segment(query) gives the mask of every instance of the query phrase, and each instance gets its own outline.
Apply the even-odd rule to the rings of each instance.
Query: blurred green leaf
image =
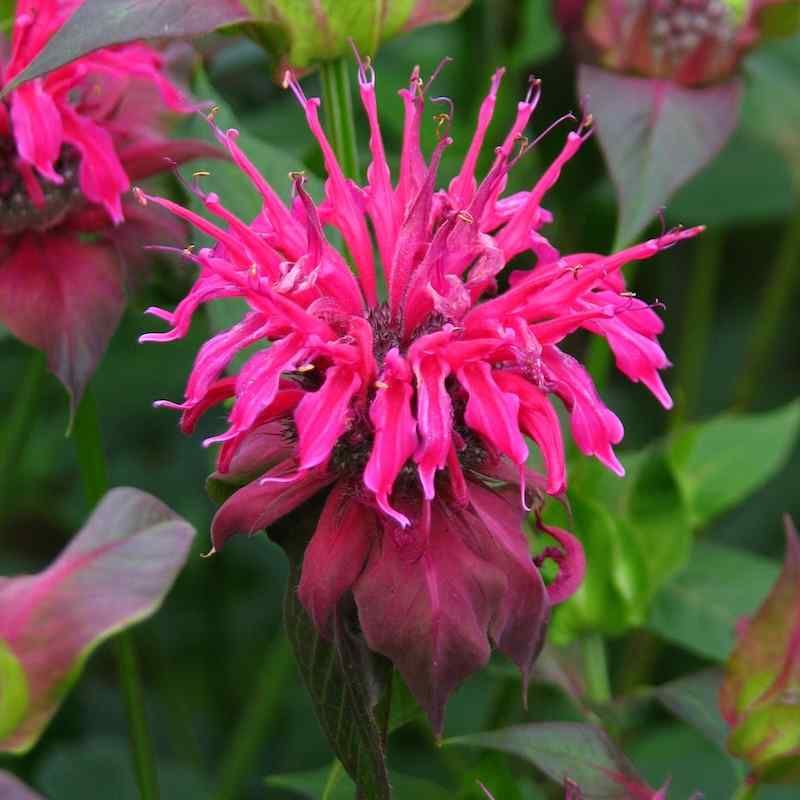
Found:
[[[13,732],[17,728],[24,718],[29,702],[27,680],[23,666],[8,646],[0,639],[0,741]],[[0,593],[2,585],[2,580],[0,580]]]
[[[323,796],[331,774],[330,768],[323,768],[318,770],[272,775],[265,779],[266,786],[278,789],[284,789],[314,800],[320,800]],[[452,798],[451,792],[428,780],[393,772],[391,776],[391,784],[399,800],[415,797],[426,800],[448,800]],[[347,775],[343,775],[333,789],[329,791],[328,800],[353,800],[355,787],[351,779]]]
[[[562,37],[553,17],[551,3],[547,0],[529,0],[519,4],[519,31],[509,52],[509,68],[523,68],[547,60],[558,52],[562,44]]]
[[[748,86],[742,116],[744,124],[754,135],[777,145],[793,169],[795,181],[800,182],[800,35],[789,39],[766,43],[759,47],[745,62]]]
[[[237,0],[84,0],[72,16],[50,39],[28,66],[3,88],[3,96],[20,84],[45,74],[98,49],[143,39],[197,36],[248,18],[248,14]]]
[[[784,466],[792,451],[800,426],[800,400],[764,414],[722,416],[705,423],[694,425],[680,432],[670,443],[669,457],[689,510],[692,526],[696,528],[703,527],[716,516],[734,507],[771,478]]]
[[[19,663],[11,667],[11,677],[21,667],[28,687],[24,714],[19,714],[20,688],[11,691],[11,709],[18,723],[10,729],[6,718],[0,752],[26,753],[36,742],[79,675],[88,656],[107,638],[154,614],[186,560],[195,529],[155,498],[136,489],[118,488],[108,493],[76,536],[51,566],[36,575],[0,578],[0,639]],[[9,700],[4,691],[4,707]],[[7,657],[3,669],[9,670]]]
[[[695,546],[693,556],[687,568],[665,587],[657,598],[647,623],[649,630],[682,647],[712,660],[722,662],[728,658],[734,643],[736,625],[741,617],[752,614],[769,592],[779,573],[779,565],[771,560],[745,551],[706,541],[698,541]]]
[[[468,735],[445,740],[444,746],[461,746],[491,749],[509,753],[528,761],[561,786],[568,777],[579,785],[585,800],[626,800],[630,795],[624,786],[612,776],[637,783],[639,779],[627,758],[600,728],[582,723],[555,722],[521,725],[494,731]]]
[[[367,800],[389,800],[391,792],[385,760],[385,741],[388,719],[379,717],[379,702],[385,691],[392,667],[389,661],[368,650],[361,634],[356,628],[354,603],[348,609],[344,600],[338,603],[334,616],[332,641],[322,637],[300,602],[298,588],[305,549],[316,527],[319,512],[307,503],[298,511],[283,518],[269,529],[269,536],[284,549],[289,560],[290,574],[284,601],[284,621],[302,679],[309,693],[319,722],[335,754]]]
[[[595,462],[584,462],[576,469],[569,492],[574,521],[572,527],[580,538],[587,553],[587,574],[583,585],[573,597],[556,609],[551,629],[552,641],[563,645],[581,633],[597,631],[615,635],[643,623],[653,599],[667,580],[686,563],[691,550],[692,536],[689,520],[678,485],[660,446],[654,446],[640,452],[627,454],[621,457],[627,473],[623,481]]]
[[[768,38],[782,38],[800,33],[800,4],[795,0],[787,0],[782,3],[773,2],[762,6],[758,15],[758,23],[761,36]]]
[[[728,728],[720,713],[719,704],[719,693],[722,682],[722,672],[717,669],[710,669],[681,678],[662,685],[653,690],[653,694],[668,710],[703,734],[708,740],[712,742],[724,753],[726,740],[728,735]]]
[[[629,244],[677,190],[717,155],[736,127],[739,111],[741,88],[738,80],[699,89],[688,89],[668,81],[625,76],[587,65],[579,67],[579,96],[584,97],[594,120],[600,145],[603,151],[620,200],[620,211],[615,243],[615,249]]]

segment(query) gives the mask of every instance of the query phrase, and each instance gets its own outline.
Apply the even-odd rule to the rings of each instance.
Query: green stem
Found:
[[[590,700],[602,704],[607,703],[612,698],[608,671],[606,649],[604,639],[598,634],[592,634],[585,637],[582,643],[587,694]]]
[[[21,458],[24,445],[32,426],[32,420],[37,407],[46,365],[44,354],[37,350],[32,350],[26,372],[21,384],[15,395],[14,403],[6,424],[0,451],[0,508],[6,509],[12,486],[12,480],[16,474],[18,464]]]
[[[348,72],[348,60],[343,57],[335,61],[323,62],[320,68],[320,76],[323,98],[323,105],[330,132],[332,146],[345,176],[352,179],[357,179],[359,175],[357,144],[351,88]]]
[[[739,411],[746,410],[752,402],[765,372],[771,365],[770,355],[800,280],[800,208],[796,208],[781,245],[772,273],[762,296],[744,365],[734,391],[734,408]]]
[[[344,770],[342,764],[336,759],[332,764],[321,796],[321,800],[329,800],[333,797],[334,791],[340,780],[344,774]]]
[[[123,697],[127,713],[132,756],[141,800],[158,800],[159,795],[154,752],[147,726],[144,704],[144,694],[139,674],[134,641],[131,632],[119,634],[115,639],[114,645]],[[88,505],[93,508],[109,488],[108,473],[102,440],[96,401],[92,389],[88,387],[76,414],[73,432],[81,476]]]
[[[752,781],[748,777],[739,787],[731,800],[754,800],[758,790],[758,784]]]
[[[677,371],[677,402],[675,411],[670,417],[670,426],[675,429],[695,412],[701,383],[702,369],[708,350],[715,298],[724,248],[724,238],[720,228],[706,232],[698,241],[693,274],[687,291],[688,301],[682,332]]]
[[[214,796],[215,800],[234,800],[241,796],[243,786],[250,776],[261,745],[277,718],[277,713],[285,697],[285,684],[291,673],[292,656],[288,641],[284,633],[280,631],[276,640],[269,645],[260,668],[260,677],[252,695],[253,701],[248,706],[233,736],[231,745],[222,760],[216,792]]]

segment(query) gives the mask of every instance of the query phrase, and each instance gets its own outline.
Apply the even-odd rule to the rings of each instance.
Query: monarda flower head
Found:
[[[729,78],[735,71],[743,55],[760,40],[760,17],[767,6],[781,5],[785,0],[609,0],[557,0],[557,14],[562,25],[572,36],[583,57],[609,69],[655,78],[667,78],[684,85],[708,84]]]
[[[189,111],[186,100],[165,75],[163,55],[149,47],[135,44],[98,51],[14,89],[0,104],[0,321],[22,340],[46,352],[49,365],[77,401],[116,326],[123,308],[127,266],[138,257],[141,240],[162,238],[175,226],[168,216],[157,217],[125,199],[131,180],[140,180],[166,168],[165,156],[178,161],[210,152],[204,144],[163,139],[163,111]],[[81,5],[82,0],[18,0],[11,41],[0,59],[0,86],[5,86],[24,70],[71,14]]]
[[[250,308],[238,324],[207,341],[198,354],[182,404],[160,403],[183,411],[182,428],[189,433],[206,410],[230,399],[229,429],[206,443],[221,443],[216,478],[243,485],[219,508],[211,530],[217,551],[234,533],[254,534],[325,490],[328,497],[303,562],[298,596],[321,632],[329,633],[338,601],[352,592],[367,646],[391,658],[439,731],[448,694],[489,658],[491,643],[514,660],[526,678],[540,648],[551,606],[576,591],[585,569],[579,541],[565,530],[538,525],[550,543],[533,558],[523,529],[529,508],[539,509],[544,494],[560,495],[566,488],[564,453],[555,400],[567,409],[576,446],[622,475],[613,447],[624,435],[620,421],[602,402],[585,367],[559,347],[566,336],[582,327],[607,339],[625,375],[647,385],[666,408],[671,402],[657,372],[669,363],[655,339],[663,324],[647,305],[626,292],[620,269],[628,262],[645,259],[698,231],[674,231],[610,257],[587,253],[561,255],[539,231],[553,217],[540,205],[564,166],[589,136],[584,126],[568,134],[563,150],[532,189],[503,197],[508,171],[528,146],[522,136],[539,98],[539,82],[533,82],[487,174],[479,182],[474,171],[493,113],[502,70],[495,73],[462,168],[448,188],[436,190],[437,167],[450,144],[447,114],[437,116],[442,134],[428,162],[419,147],[427,88],[416,68],[401,95],[406,114],[399,173],[393,181],[380,133],[372,67],[362,62],[359,73],[360,94],[369,123],[372,159],[365,187],[346,179],[318,119],[319,99],[306,97],[291,75],[287,79],[322,150],[328,175],[323,203],[315,206],[300,175],[293,175],[294,201],[288,209],[237,145],[236,130],[216,133],[263,199],[263,211],[249,224],[231,215],[216,194],[201,195],[216,224],[166,199],[139,194],[142,203],[159,203],[217,240],[217,246],[186,254],[201,270],[195,286],[174,312],[150,309],[173,327],[169,332],[143,336],[146,341],[169,341],[185,335],[198,305],[226,297],[242,297]],[[510,259],[528,253],[533,268],[500,279],[510,287],[499,292],[497,281]],[[326,238],[326,225],[342,235],[355,268]],[[558,576],[546,587],[538,568],[546,558],[558,564]],[[249,358],[236,376],[223,374],[234,357],[247,349]],[[545,466],[543,475],[528,468],[531,446],[533,440]]]

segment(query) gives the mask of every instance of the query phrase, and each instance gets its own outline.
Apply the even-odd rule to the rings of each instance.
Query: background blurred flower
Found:
[[[0,104],[0,321],[22,340],[46,353],[49,366],[69,391],[74,409],[122,314],[130,268],[143,264],[141,244],[149,239],[181,239],[182,233],[167,217],[146,212],[125,198],[131,180],[141,180],[169,167],[167,158],[177,162],[214,152],[204,143],[164,139],[164,111],[190,112],[191,106],[165,73],[165,56],[148,46],[133,44],[96,52],[13,90]],[[8,57],[2,63],[2,85],[7,85],[37,54],[81,2],[19,0]]]
[[[556,10],[560,23],[575,45],[581,59],[618,71],[642,76],[668,78],[684,85],[699,85],[722,80],[733,74],[742,56],[759,41],[761,16],[766,6],[782,4],[782,0],[628,0],[619,3],[615,0],[559,0]]]
[[[282,78],[285,68],[304,70],[322,61],[330,61],[350,52],[350,38],[362,52],[375,55],[384,40],[422,26],[451,20],[460,14],[469,4],[470,0],[385,0],[366,4],[358,0],[323,0],[317,3],[310,0],[241,0],[256,21],[245,26],[250,35],[267,48],[278,61],[277,76]]]
[[[168,333],[144,335],[144,341],[169,341],[185,336],[198,306],[220,298],[242,297],[249,309],[240,322],[209,340],[198,354],[183,404],[160,403],[183,411],[182,426],[188,433],[207,409],[232,399],[229,430],[205,443],[221,443],[217,477],[240,486],[217,512],[211,532],[217,550],[235,533],[254,534],[327,488],[333,486],[304,559],[298,595],[320,631],[329,633],[339,599],[352,590],[367,645],[394,662],[439,732],[449,692],[489,659],[490,641],[515,661],[526,679],[541,644],[550,605],[571,596],[581,582],[585,565],[580,543],[563,529],[541,527],[557,546],[543,549],[534,563],[522,529],[527,507],[539,508],[541,494],[561,495],[567,485],[564,452],[554,398],[566,407],[577,447],[621,476],[624,472],[612,449],[624,433],[619,419],[603,404],[586,369],[559,347],[567,335],[582,328],[607,339],[623,374],[646,385],[666,408],[672,404],[657,372],[669,364],[656,339],[663,325],[652,309],[626,291],[620,271],[627,262],[645,259],[699,231],[673,231],[609,257],[588,253],[563,256],[538,232],[553,216],[541,206],[544,196],[589,135],[583,123],[567,135],[563,150],[532,189],[502,197],[509,171],[532,146],[522,135],[539,99],[539,83],[534,81],[486,176],[478,182],[475,171],[504,71],[494,74],[466,159],[449,188],[435,191],[438,165],[450,139],[450,112],[437,114],[439,141],[428,164],[419,146],[427,88],[417,68],[401,95],[406,112],[399,176],[393,185],[379,126],[373,69],[361,63],[358,82],[370,129],[371,163],[365,188],[346,180],[318,119],[319,99],[306,97],[291,75],[287,79],[321,148],[328,176],[324,201],[317,207],[295,173],[293,207],[288,210],[236,144],[237,131],[216,133],[263,198],[263,210],[250,226],[230,213],[216,196],[191,187],[226,230],[169,200],[138,193],[143,203],[164,206],[219,242],[186,256],[201,269],[195,286],[174,312],[150,309],[174,327]],[[324,224],[339,230],[354,262],[354,271],[325,237]],[[524,253],[535,261],[535,269],[500,277],[510,260]],[[538,444],[546,475],[530,471],[525,434]],[[546,589],[537,567],[547,559],[559,564],[559,575]],[[221,376],[239,352],[256,346],[237,376]],[[377,271],[367,220],[374,231],[382,269]]]

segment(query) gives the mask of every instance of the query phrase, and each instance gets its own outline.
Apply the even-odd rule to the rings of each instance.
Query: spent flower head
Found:
[[[400,94],[406,112],[399,173],[392,177],[379,125],[373,68],[364,61],[359,66],[359,90],[369,124],[372,160],[364,187],[346,178],[319,121],[319,99],[306,97],[293,75],[286,76],[324,156],[328,176],[321,204],[312,201],[301,174],[292,175],[294,198],[288,209],[238,146],[236,130],[216,134],[262,197],[263,211],[249,224],[230,213],[219,196],[195,188],[216,223],[166,199],[139,193],[142,203],[162,205],[216,240],[216,246],[184,253],[200,270],[195,286],[174,312],[152,309],[172,330],[142,337],[145,341],[169,341],[185,336],[197,307],[221,298],[241,297],[249,309],[237,324],[211,338],[199,351],[181,404],[160,403],[182,410],[182,428],[189,433],[206,410],[229,400],[228,429],[205,443],[221,445],[215,478],[239,487],[217,512],[211,530],[217,551],[234,533],[254,534],[326,489],[327,500],[304,559],[298,596],[320,630],[327,634],[338,600],[352,591],[367,645],[393,661],[439,730],[447,696],[463,679],[488,661],[491,643],[514,660],[526,678],[540,648],[551,607],[576,591],[584,572],[583,550],[573,534],[538,522],[540,549],[534,558],[524,531],[528,510],[539,511],[545,494],[560,496],[568,484],[556,400],[566,409],[577,448],[623,475],[613,447],[623,437],[622,423],[602,402],[586,369],[561,347],[567,336],[580,328],[607,339],[622,373],[645,384],[667,409],[672,403],[658,372],[669,364],[656,339],[663,326],[653,309],[626,290],[620,269],[696,234],[699,229],[675,230],[611,256],[589,253],[561,254],[539,231],[553,219],[541,202],[591,132],[583,122],[568,134],[560,154],[530,190],[504,195],[509,170],[533,146],[523,136],[541,94],[534,79],[485,176],[476,177],[476,166],[491,121],[503,70],[495,72],[462,167],[447,187],[437,189],[437,171],[444,151],[451,146],[448,111],[436,113],[440,137],[428,161],[419,146],[429,84],[416,68]],[[558,575],[547,587],[538,568],[548,559],[558,564]],[[324,229],[340,233],[353,265],[331,245]],[[527,254],[531,269],[506,274],[510,259]],[[248,351],[239,374],[224,374],[236,356]],[[541,473],[528,466],[536,450],[544,466]]]
[[[563,28],[570,34],[582,57],[610,69],[655,78],[668,78],[685,85],[709,84],[730,77],[735,71],[742,56],[758,42],[760,34],[760,19],[764,8],[783,0],[587,0],[557,0],[557,14]]]

